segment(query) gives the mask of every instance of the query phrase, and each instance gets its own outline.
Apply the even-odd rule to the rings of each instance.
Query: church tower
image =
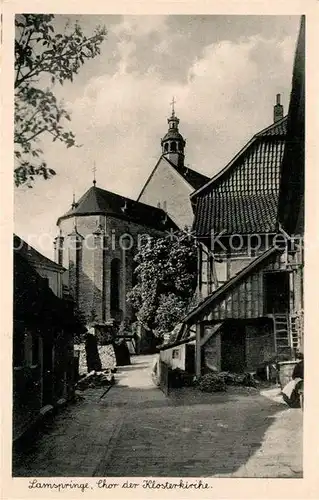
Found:
[[[162,151],[162,155],[175,165],[175,166],[183,168],[184,166],[184,150],[186,143],[183,137],[179,132],[178,127],[179,123],[179,119],[175,115],[175,111],[174,107],[175,101],[173,98],[172,105],[172,113],[170,118],[168,118],[168,123],[169,127],[168,131],[164,137],[161,141]]]

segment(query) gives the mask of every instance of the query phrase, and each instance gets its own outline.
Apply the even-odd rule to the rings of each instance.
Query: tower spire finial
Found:
[[[77,205],[75,199],[75,191],[73,188],[72,203],[72,209],[75,209]]]
[[[96,184],[96,172],[97,170],[96,165],[94,160],[94,165],[92,169],[93,175],[93,185],[95,188]]]
[[[175,114],[175,107],[176,101],[174,96],[173,95],[172,102],[170,103],[172,107],[172,115],[174,118]]]

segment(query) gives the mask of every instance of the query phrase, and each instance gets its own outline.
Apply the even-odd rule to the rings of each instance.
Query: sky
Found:
[[[66,22],[79,22],[88,35],[98,25],[105,25],[109,32],[98,57],[85,63],[72,83],[57,86],[53,89],[71,114],[71,126],[80,147],[67,149],[62,145],[44,138],[41,144],[47,164],[58,173],[55,177],[46,181],[38,178],[32,188],[20,187],[15,189],[15,232],[48,257],[53,259],[53,240],[57,233],[56,219],[70,209],[73,192],[78,200],[92,185],[94,164],[96,169],[97,186],[136,199],[161,154],[160,142],[167,130],[167,119],[170,115],[172,96],[176,99],[175,110],[180,122],[180,131],[186,140],[185,163],[194,169],[211,177],[226,165],[254,134],[272,123],[276,94],[281,93],[285,114],[288,109],[291,86],[293,60],[299,25],[299,16],[191,16],[185,15],[163,16],[134,16],[56,15],[54,23],[57,32],[63,32]]]

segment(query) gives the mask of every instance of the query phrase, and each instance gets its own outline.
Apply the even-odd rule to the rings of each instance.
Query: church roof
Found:
[[[165,135],[162,140],[162,143],[167,140],[170,139],[172,139],[184,141],[184,139],[182,135],[180,134],[178,130],[174,129],[169,129],[169,130]]]
[[[159,230],[163,230],[167,227],[176,227],[175,224],[163,210],[125,197],[120,195],[97,187],[93,185],[80,199],[72,209],[58,219],[57,225],[61,220],[75,216],[96,215],[107,215],[116,217]]]
[[[198,189],[209,181],[209,177],[194,170],[186,166],[181,167],[177,165],[176,165],[168,159],[169,158],[164,157],[165,159],[194,189]]]

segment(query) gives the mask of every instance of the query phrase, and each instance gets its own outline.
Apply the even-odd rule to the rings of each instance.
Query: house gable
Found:
[[[223,180],[226,175],[230,176],[232,172],[238,165],[238,163],[242,162],[248,154],[252,147],[259,143],[261,139],[267,140],[267,137],[271,139],[277,138],[278,139],[285,140],[287,132],[287,115],[279,121],[272,124],[256,134],[252,138],[223,169],[205,184],[191,194],[191,198],[195,198],[201,194],[203,195],[206,191],[214,189],[216,186],[217,181]]]
[[[235,234],[274,233],[276,229],[279,194],[280,172],[285,146],[286,118],[283,119],[257,134],[226,168],[196,194],[192,199],[196,201],[196,211],[193,229],[198,237],[209,235],[212,232],[227,235]]]
[[[192,186],[165,157],[161,157],[151,174],[139,196],[138,201],[151,205],[159,207],[166,211],[172,220],[182,229],[186,226],[191,227],[193,219],[193,214],[189,197],[193,190]]]

